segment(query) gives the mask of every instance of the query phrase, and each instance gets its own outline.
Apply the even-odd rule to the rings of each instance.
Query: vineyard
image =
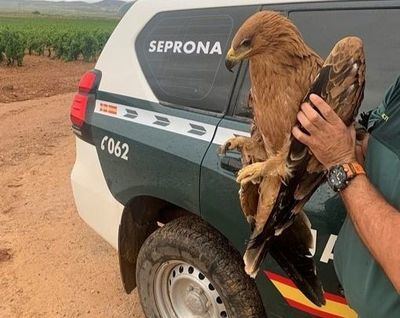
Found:
[[[52,58],[58,58],[67,61],[82,59],[86,61],[92,61],[96,59],[101,51],[116,25],[119,21],[110,19],[90,19],[42,17],[33,17],[0,17],[0,62],[10,66],[15,65],[21,66],[22,65],[25,54],[43,55]]]

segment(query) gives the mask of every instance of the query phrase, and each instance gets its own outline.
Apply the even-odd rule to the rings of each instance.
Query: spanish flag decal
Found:
[[[272,272],[264,271],[265,274],[282,295],[290,306],[297,309],[308,313],[316,317],[325,318],[357,318],[358,316],[347,304],[345,298],[337,295],[325,292],[326,305],[322,307],[319,307],[310,302],[295,285],[292,280]]]
[[[113,115],[117,115],[117,106],[112,105],[104,103],[100,103],[100,111],[103,112],[108,113]]]

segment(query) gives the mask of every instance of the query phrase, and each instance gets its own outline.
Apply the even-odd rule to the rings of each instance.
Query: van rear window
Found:
[[[227,108],[235,75],[227,71],[224,64],[225,56],[237,27],[243,22],[245,18],[255,11],[255,7],[190,10],[159,13],[147,24],[138,37],[135,46],[139,61],[149,84],[158,99],[163,102],[175,105],[202,109],[207,111],[222,112]]]

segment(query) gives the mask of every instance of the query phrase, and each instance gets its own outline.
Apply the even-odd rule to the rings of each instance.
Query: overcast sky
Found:
[[[102,0],[62,0],[65,1],[78,1],[93,2],[98,2]],[[46,0],[49,1],[63,1],[61,0]],[[121,0],[124,1],[130,1],[128,0]]]

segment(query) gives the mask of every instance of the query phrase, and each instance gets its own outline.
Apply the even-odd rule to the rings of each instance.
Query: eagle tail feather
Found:
[[[259,270],[260,266],[268,252],[270,248],[271,239],[265,240],[262,232],[258,234],[255,234],[256,231],[254,231],[249,241],[243,258],[245,266],[245,271],[250,277],[255,278]]]
[[[288,228],[279,236],[275,237],[271,244],[270,251],[271,255],[305,296],[316,305],[320,307],[326,303],[322,284],[317,275],[315,263],[309,249],[312,245],[312,238],[310,230],[310,223],[304,213],[300,213],[296,218],[292,226]]]
[[[316,305],[320,307],[326,303],[323,290],[322,284],[317,275],[315,263],[310,252],[312,245],[312,238],[310,228],[310,222],[302,211],[299,215],[295,215],[290,226],[283,229],[281,235],[268,235],[265,228],[260,232],[255,231],[252,235],[243,258],[245,265],[245,271],[250,277],[255,278],[259,270],[260,266],[268,251],[289,277],[306,297]]]

